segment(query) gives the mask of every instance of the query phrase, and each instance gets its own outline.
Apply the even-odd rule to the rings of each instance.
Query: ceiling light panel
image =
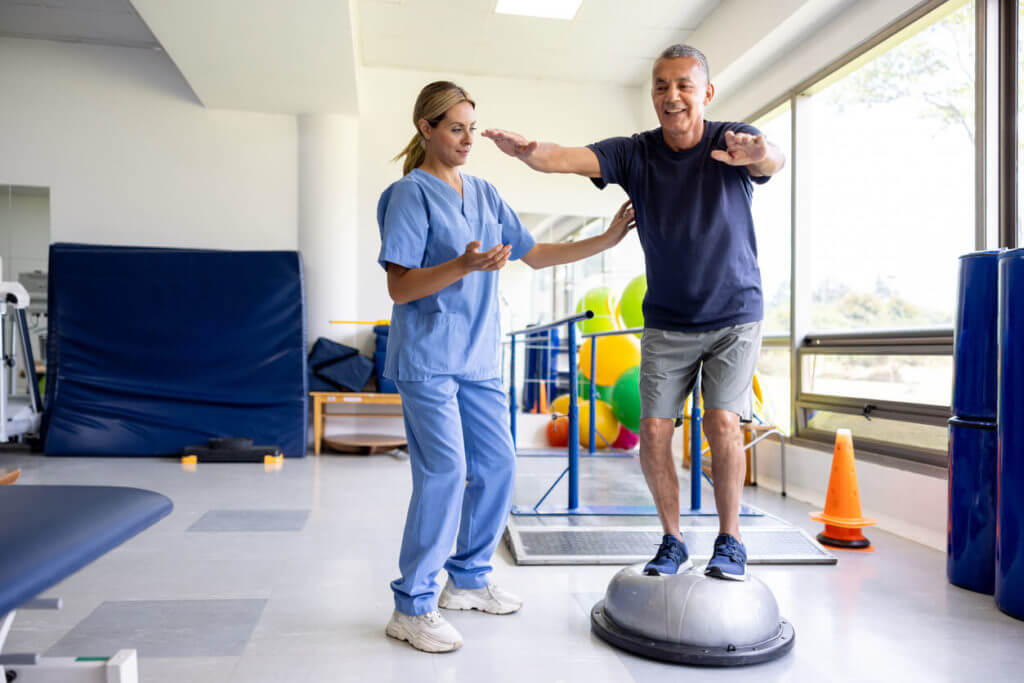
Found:
[[[496,14],[507,14],[549,19],[573,20],[583,0],[498,0],[495,10]]]

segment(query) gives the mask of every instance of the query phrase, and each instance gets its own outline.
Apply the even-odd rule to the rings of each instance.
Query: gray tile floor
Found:
[[[527,600],[521,614],[499,617],[475,613],[449,615],[466,639],[465,648],[450,655],[425,655],[382,635],[393,604],[386,584],[393,577],[410,485],[408,463],[392,456],[354,457],[330,455],[287,461],[280,471],[266,472],[262,465],[201,464],[191,473],[172,460],[51,458],[2,451],[0,467],[22,467],[24,483],[129,485],[157,490],[175,501],[174,514],[46,593],[64,598],[63,611],[19,613],[6,650],[93,654],[113,646],[139,648],[141,680],[150,683],[377,681],[702,681],[885,681],[1024,680],[1024,624],[997,611],[991,598],[952,587],[945,581],[944,554],[877,530],[868,531],[878,552],[841,554],[836,566],[758,566],[751,569],[774,590],[784,616],[796,626],[795,651],[777,662],[739,670],[699,670],[650,662],[614,650],[589,633],[589,611],[617,567],[514,566],[504,546],[495,557],[496,579]],[[647,502],[636,462],[602,457],[582,462],[581,495],[584,503],[633,504]],[[516,502],[532,503],[564,465],[556,459],[522,458]],[[807,506],[758,489],[747,489],[745,500],[814,533]],[[578,523],[649,524],[650,520],[616,519]],[[564,488],[551,494],[564,503]]]

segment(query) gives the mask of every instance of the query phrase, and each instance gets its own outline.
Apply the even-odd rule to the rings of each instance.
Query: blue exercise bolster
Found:
[[[247,437],[258,443],[279,445],[286,456],[305,455],[307,412],[305,314],[301,257],[295,251],[260,252],[188,250],[60,244],[50,247],[48,312],[49,324],[44,442],[47,455],[169,455],[213,437]]]
[[[0,616],[8,613],[153,524],[171,512],[173,503],[161,494],[136,488],[96,486],[36,486],[20,485],[0,486]]]

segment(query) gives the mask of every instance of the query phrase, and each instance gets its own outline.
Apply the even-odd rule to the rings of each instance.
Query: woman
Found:
[[[475,131],[475,103],[461,87],[443,80],[423,87],[413,109],[414,137],[397,159],[404,157],[404,177],[384,190],[377,209],[382,242],[378,261],[387,273],[388,290],[394,304],[384,376],[395,381],[401,395],[414,484],[400,554],[401,578],[392,582],[396,608],[385,632],[425,652],[449,652],[462,646],[461,634],[438,613],[437,607],[505,614],[519,610],[522,600],[490,582],[491,560],[511,506],[515,458],[508,422],[508,404],[500,381],[498,271],[511,259],[521,259],[535,269],[585,258],[617,244],[633,226],[632,208],[626,202],[604,234],[574,243],[538,245],[490,183],[458,171],[468,158]],[[439,597],[435,578],[443,565],[449,580]]]

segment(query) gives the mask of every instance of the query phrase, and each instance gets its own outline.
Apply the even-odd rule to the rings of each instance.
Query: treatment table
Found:
[[[60,608],[59,600],[37,600],[36,596],[139,533],[170,513],[174,504],[165,496],[151,491],[127,487],[14,485],[0,487],[0,681],[63,683],[138,683],[136,650],[121,650],[110,658],[84,657],[45,658],[35,654],[4,654],[3,646],[18,608],[29,609]]]

